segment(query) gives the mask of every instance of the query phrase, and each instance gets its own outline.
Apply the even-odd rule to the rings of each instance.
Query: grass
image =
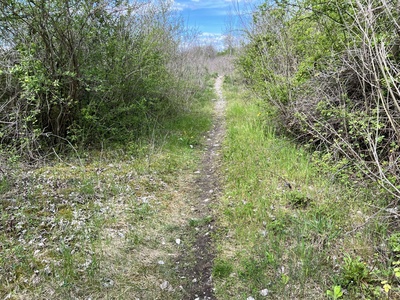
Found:
[[[378,190],[358,188],[349,181],[342,185],[343,176],[338,173],[336,177],[329,174],[329,165],[322,170],[317,166],[320,161],[296,144],[277,134],[273,118],[265,118],[274,114],[265,105],[238,86],[225,83],[225,97],[228,101],[226,139],[224,145],[225,194],[217,210],[220,231],[216,238],[218,254],[214,268],[217,299],[246,299],[250,297],[265,299],[259,292],[268,290],[268,299],[327,299],[327,290],[335,290],[328,295],[345,299],[399,299],[399,280],[393,274],[393,255],[387,245],[391,225],[385,217],[384,211],[376,207],[377,200],[387,196]],[[391,290],[385,290],[383,281],[389,282]]]
[[[86,151],[78,157],[63,157],[62,161],[14,172],[13,181],[0,178],[0,299],[181,299],[186,293],[179,287],[185,283],[176,270],[176,258],[181,250],[175,239],[180,238],[184,244],[188,238],[184,229],[190,222],[193,226],[209,220],[192,220],[186,191],[199,162],[203,149],[203,134],[211,127],[212,105],[211,100],[214,96],[211,88],[193,105],[192,110],[163,121],[149,136],[137,141],[128,142],[123,146],[110,145],[99,151]]]
[[[192,187],[204,145],[204,132],[211,127],[211,91],[196,103],[192,110],[164,121],[148,136],[121,146],[110,145],[101,150],[81,152],[79,157],[66,157],[62,160],[33,168],[15,169],[9,177],[0,177],[0,299],[184,299],[188,296],[182,286],[193,284],[178,271],[197,259],[190,250],[198,227],[214,222],[219,229],[213,239],[218,251],[212,271],[217,299],[266,299],[299,299],[400,299],[399,282],[400,238],[397,221],[389,218],[379,206],[388,202],[387,195],[375,189],[361,188],[351,184],[351,175],[338,172],[341,167],[329,165],[324,157],[312,155],[286,138],[279,136],[267,107],[238,86],[226,85],[225,97],[228,101],[226,140],[223,146],[223,159],[224,193],[212,216],[196,216],[191,209]]]

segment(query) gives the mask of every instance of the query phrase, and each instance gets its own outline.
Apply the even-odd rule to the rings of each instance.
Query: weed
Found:
[[[326,293],[328,297],[334,300],[340,299],[343,295],[343,290],[342,292],[341,286],[334,286],[332,290],[327,290],[327,292]]]
[[[249,258],[244,258],[241,262],[241,266],[242,266],[241,270],[239,272],[239,276],[244,279],[249,280],[249,279],[253,280],[262,277],[263,272],[263,268],[262,268],[259,260],[253,257],[247,257]]]
[[[342,268],[340,277],[339,281],[343,286],[347,287],[351,285],[356,285],[361,286],[362,283],[367,283],[370,279],[370,272],[365,262],[362,261],[360,257],[354,258],[347,254],[344,258],[344,264]]]
[[[290,191],[286,193],[285,192],[285,196],[290,205],[294,208],[305,208],[311,203],[311,199],[309,197],[298,191]]]
[[[200,219],[190,219],[189,221],[189,225],[192,227],[197,227],[209,224],[212,220],[212,216],[207,216]]]
[[[233,268],[232,264],[229,261],[225,260],[219,259],[215,261],[214,260],[214,264],[212,273],[213,277],[222,279],[225,278],[229,277],[229,275],[233,272]]]
[[[390,248],[393,252],[400,253],[400,232],[395,232],[397,233],[393,233],[389,238],[388,243]]]
[[[9,191],[11,187],[10,183],[9,182],[6,177],[0,179],[0,194],[3,194]]]

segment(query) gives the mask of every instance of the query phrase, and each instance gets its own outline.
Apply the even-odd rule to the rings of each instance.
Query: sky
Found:
[[[237,23],[237,8],[241,3],[250,2],[254,2],[247,0],[174,0],[173,8],[181,14],[186,25],[190,28],[197,29],[200,33],[199,39],[202,44],[212,44],[217,48],[222,49],[224,45],[223,46],[224,35],[228,33],[232,27],[231,25]]]

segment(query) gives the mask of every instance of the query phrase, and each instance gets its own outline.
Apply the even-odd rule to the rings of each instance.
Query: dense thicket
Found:
[[[179,19],[175,18],[169,5],[164,0],[154,5],[154,1],[70,0],[47,1],[43,0],[0,0],[0,7],[0,132],[1,144],[31,157],[35,157],[48,148],[59,147],[65,142],[85,145],[103,140],[122,140],[139,134],[149,120],[164,113],[187,106],[192,95],[205,84],[200,80],[205,70],[200,70],[195,60],[203,53],[183,51],[180,44],[182,29]]]
[[[302,140],[320,149],[328,150],[334,157],[356,166],[366,175],[376,180],[396,197],[400,197],[399,185],[400,171],[399,167],[400,117],[400,88],[399,84],[400,58],[400,7],[398,1],[354,0],[338,1],[305,0],[283,1],[269,1],[259,7],[254,13],[252,25],[247,32],[248,44],[244,47],[239,63],[246,80],[260,96],[277,107],[284,127]]]

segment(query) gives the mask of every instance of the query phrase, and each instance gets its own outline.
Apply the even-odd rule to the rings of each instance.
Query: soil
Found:
[[[215,101],[213,127],[207,134],[206,139],[206,149],[203,155],[202,162],[192,189],[193,198],[192,202],[193,218],[198,221],[193,228],[188,229],[191,233],[193,237],[193,241],[190,245],[190,249],[185,249],[180,260],[182,268],[180,271],[182,277],[186,278],[188,282],[188,286],[184,287],[188,298],[193,300],[198,299],[215,299],[212,278],[212,270],[215,253],[212,237],[215,230],[215,221],[212,210],[212,205],[216,203],[221,193],[221,188],[219,172],[221,144],[224,138],[225,132],[225,102],[222,93],[223,76],[219,76],[216,80],[215,85],[215,90],[218,98]]]

